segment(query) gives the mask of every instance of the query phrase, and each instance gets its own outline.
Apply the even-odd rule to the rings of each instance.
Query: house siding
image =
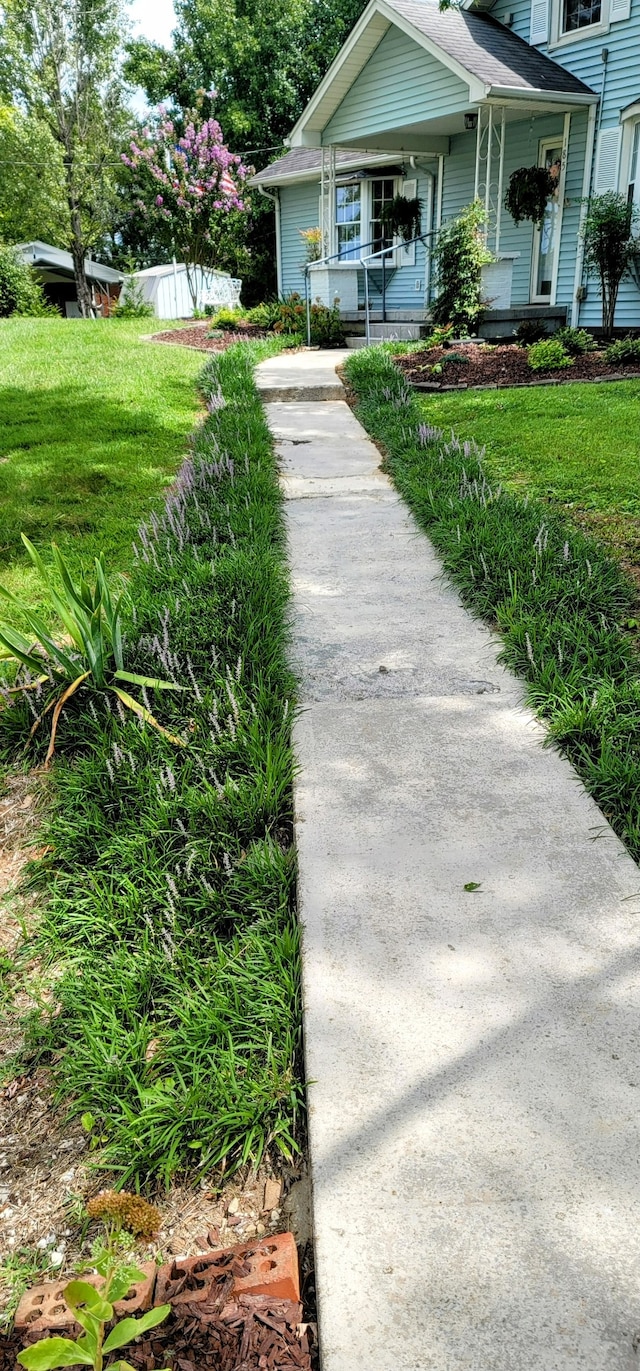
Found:
[[[444,112],[457,112],[469,107],[469,87],[399,29],[391,28],[385,35],[324,130],[323,141],[348,143],[350,139],[360,138],[374,132],[383,132],[439,116]]]
[[[570,43],[536,45],[552,59],[584,82],[597,93],[604,91],[598,129],[619,128],[620,112],[640,94],[640,0],[631,0],[630,18],[612,23],[607,32],[581,37]],[[577,173],[582,168],[586,147],[586,116],[574,114],[567,170],[566,196],[570,203],[565,209],[557,300],[571,304],[573,297],[573,275],[575,267],[576,237],[579,219],[579,203],[582,193],[582,176]],[[626,279],[622,284],[616,312],[616,328],[640,328],[640,292],[632,281]],[[513,15],[512,29],[528,42],[530,30],[531,0],[501,0],[492,13],[503,23],[508,12]],[[590,278],[588,282],[588,299],[580,306],[580,324],[589,327],[601,325],[601,303],[596,279]],[[604,47],[609,53],[606,69],[601,56]],[[620,184],[621,192],[626,193],[626,185]],[[561,0],[550,0],[550,6]]]
[[[282,294],[287,295],[294,291],[304,293],[304,274],[301,268],[305,260],[305,247],[299,231],[319,226],[319,206],[320,182],[316,182],[307,182],[280,188],[281,240],[282,266]]]

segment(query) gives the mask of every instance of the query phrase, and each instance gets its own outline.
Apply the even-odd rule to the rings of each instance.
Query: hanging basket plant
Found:
[[[557,179],[545,166],[520,167],[512,173],[504,204],[516,224],[524,220],[532,221],[538,228],[542,226],[548,200],[557,189]]]
[[[381,225],[391,237],[401,237],[406,244],[420,235],[423,204],[420,198],[408,198],[399,193],[383,207],[380,216]]]

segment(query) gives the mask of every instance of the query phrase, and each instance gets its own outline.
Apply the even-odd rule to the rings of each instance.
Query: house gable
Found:
[[[445,109],[448,115],[462,112],[469,107],[469,85],[397,27],[391,26],[348,91],[323,133],[323,143],[350,145],[375,133],[394,131],[393,145],[401,149],[402,141],[397,132],[405,128],[413,128],[421,122],[437,119]]]

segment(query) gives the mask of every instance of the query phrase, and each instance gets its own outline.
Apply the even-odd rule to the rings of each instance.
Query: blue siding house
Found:
[[[289,151],[252,180],[275,201],[279,292],[304,291],[305,244],[300,231],[320,228],[324,262],[310,269],[311,295],[330,304],[337,296],[344,317],[356,326],[363,316],[365,288],[373,318],[400,322],[427,319],[434,288],[430,249],[437,230],[476,197],[485,205],[487,244],[495,258],[485,277],[485,333],[511,333],[516,319],[539,314],[552,322],[597,327],[602,314],[596,281],[585,279],[579,231],[588,195],[617,189],[640,205],[640,0],[464,0],[463,7],[440,12],[437,0],[371,0],[289,137]],[[516,225],[503,204],[512,171],[536,164],[548,167],[556,183],[541,229],[526,221]],[[390,239],[380,218],[383,205],[399,193],[422,200],[421,243]],[[623,282],[616,314],[616,328],[640,328],[640,277]]]

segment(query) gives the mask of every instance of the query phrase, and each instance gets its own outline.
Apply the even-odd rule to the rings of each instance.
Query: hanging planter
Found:
[[[420,233],[423,203],[419,198],[408,198],[399,193],[383,207],[380,216],[380,221],[383,227],[391,237],[401,237],[406,244],[418,237]]]
[[[536,227],[540,228],[543,222],[548,200],[557,190],[558,180],[547,168],[535,165],[531,167],[521,167],[512,173],[504,202],[506,208],[517,225],[524,220],[532,221]]]

